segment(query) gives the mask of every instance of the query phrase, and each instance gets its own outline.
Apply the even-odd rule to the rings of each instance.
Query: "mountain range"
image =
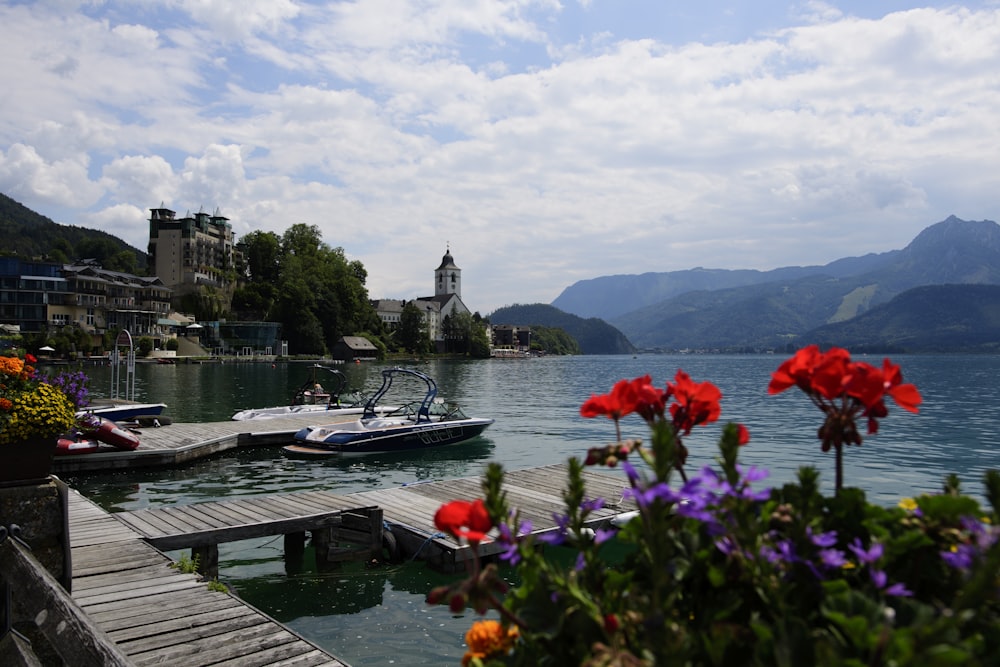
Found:
[[[966,221],[953,216],[925,229],[904,249],[841,259],[822,266],[786,267],[768,271],[705,269],[602,277],[579,282],[565,289],[551,306],[583,318],[602,318],[621,331],[637,348],[657,350],[753,350],[792,347],[811,342],[910,351],[957,349],[982,351],[1000,347],[1000,329],[991,317],[994,307],[1000,313],[1000,291],[985,287],[1000,285],[1000,225],[988,220]]]

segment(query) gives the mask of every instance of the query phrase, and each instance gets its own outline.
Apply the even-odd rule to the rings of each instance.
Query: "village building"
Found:
[[[391,331],[398,328],[403,308],[409,303],[413,303],[423,315],[429,338],[436,351],[445,350],[445,338],[443,330],[445,319],[461,314],[472,314],[469,309],[462,300],[461,291],[461,270],[455,263],[448,247],[446,251],[439,266],[434,270],[434,295],[419,297],[411,301],[391,299],[372,300],[372,304],[385,327]]]
[[[95,260],[83,260],[70,264],[3,258],[0,262],[0,322],[18,326],[21,333],[34,333],[76,325],[91,336],[94,348],[100,348],[102,335],[111,329],[127,329],[136,336],[149,336],[159,341],[173,335],[177,322],[169,319],[171,292],[158,277],[147,277],[103,269]]]

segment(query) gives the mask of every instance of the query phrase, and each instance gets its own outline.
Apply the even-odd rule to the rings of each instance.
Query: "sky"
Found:
[[[320,228],[324,242],[365,264],[371,298],[413,298],[433,293],[433,272],[448,248],[462,271],[462,301],[483,316],[504,305],[552,302],[568,285],[594,277],[696,268],[760,269],[813,264],[905,247],[921,230],[952,215],[968,220],[998,219],[1000,193],[1000,0],[957,3],[884,1],[670,0],[31,0],[0,2],[0,192],[59,223],[103,229],[146,251],[149,209],[164,206],[181,215],[203,211],[228,217],[238,240],[251,231],[283,232],[299,222]]]

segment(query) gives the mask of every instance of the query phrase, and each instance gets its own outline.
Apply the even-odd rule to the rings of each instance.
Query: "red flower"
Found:
[[[617,615],[609,613],[604,616],[604,627],[605,631],[611,634],[617,632],[620,627],[620,625]]]
[[[437,529],[449,534],[457,539],[464,537],[471,543],[477,544],[485,538],[487,533],[493,528],[493,524],[482,500],[477,499],[472,502],[461,500],[452,501],[441,506],[435,514],[434,521]]]
[[[632,381],[622,379],[614,385],[610,393],[602,395],[592,395],[590,399],[584,402],[580,409],[581,415],[586,418],[603,415],[616,421],[636,410],[637,401],[636,385],[645,380],[646,385],[652,381],[648,375],[643,378],[638,378]]]
[[[677,434],[688,435],[694,426],[709,423],[717,420],[721,413],[721,407],[719,402],[722,396],[721,391],[710,382],[695,383],[683,370],[678,370],[674,384],[668,383],[668,394],[673,396],[676,402],[670,406],[670,412]]]
[[[772,379],[768,388],[768,393],[773,394],[779,393],[793,386],[797,386],[804,391],[808,392],[811,388],[811,380],[813,371],[821,356],[818,345],[811,345],[797,351],[791,358],[782,363],[772,375]]]
[[[883,380],[886,391],[901,408],[914,413],[920,412],[918,408],[923,399],[914,384],[902,384],[902,375],[898,365],[893,365],[887,357],[883,362]]]
[[[737,424],[738,444],[739,446],[743,446],[749,443],[750,439],[750,433],[746,426],[742,424]]]
[[[30,354],[31,353],[26,353],[25,356],[25,360],[29,363],[33,364],[37,362],[37,358]]]
[[[825,422],[818,432],[825,452],[834,446],[839,450],[842,445],[861,444],[862,440],[855,424],[859,417],[866,418],[869,435],[877,433],[880,419],[888,415],[884,396],[889,395],[902,408],[916,413],[922,398],[914,385],[902,383],[902,376],[898,366],[885,359],[881,369],[864,362],[852,362],[846,349],[833,347],[823,354],[815,344],[798,351],[793,357],[781,364],[772,377],[768,390],[772,395],[793,386],[801,388],[826,415]]]

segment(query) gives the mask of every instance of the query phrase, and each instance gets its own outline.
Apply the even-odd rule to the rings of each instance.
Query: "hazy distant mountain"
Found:
[[[544,304],[533,304],[529,305],[514,305],[501,308],[489,315],[490,324],[499,324],[552,327],[562,329],[576,340],[583,354],[621,354],[634,353],[636,349],[621,332],[606,322],[596,318],[585,319],[562,311],[552,306]]]
[[[550,304],[564,311],[583,317],[599,317],[609,321],[618,316],[656,304],[685,293],[702,290],[714,290],[780,281],[794,280],[808,276],[820,274],[837,277],[845,277],[869,272],[887,264],[899,250],[886,253],[841,259],[824,266],[786,267],[768,271],[711,269],[698,268],[668,272],[608,276],[579,281],[567,288]]]
[[[1000,284],[1000,226],[991,221],[963,221],[953,216],[924,230],[905,249],[859,258],[846,258],[822,267],[791,267],[749,276],[752,282],[726,288],[715,287],[689,291],[608,320],[640,348],[684,349],[726,349],[771,347],[800,339],[803,334],[824,325],[850,320],[910,289],[925,285],[962,284]],[[643,276],[633,276],[627,292],[662,289],[662,277],[643,282]],[[747,277],[746,272],[734,272],[694,270],[680,277],[690,279],[697,273],[710,273],[722,278],[717,285],[741,276]],[[612,296],[603,288],[595,293],[595,304]],[[625,285],[619,276],[601,285]],[[580,283],[576,284],[573,298],[580,298]],[[617,296],[623,301],[629,298],[624,291]],[[650,276],[675,276],[671,274],[646,274]]]

